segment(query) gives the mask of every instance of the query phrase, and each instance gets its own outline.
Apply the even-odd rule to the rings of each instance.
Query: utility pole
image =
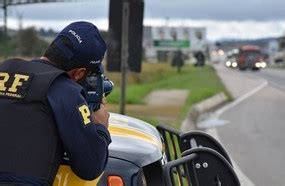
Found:
[[[130,3],[128,0],[121,2],[123,3],[122,10],[122,31],[121,54],[121,90],[120,109],[120,114],[125,114],[125,108],[126,86],[127,74],[128,70],[129,48],[129,17],[130,7]]]
[[[3,27],[4,31],[4,34],[7,35],[7,0],[4,0],[3,4],[4,18],[4,23]]]

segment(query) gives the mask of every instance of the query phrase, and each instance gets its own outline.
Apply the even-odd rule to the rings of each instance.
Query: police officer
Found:
[[[98,30],[93,24],[86,22],[74,22],[63,29],[49,46],[41,58],[29,61],[21,59],[11,59],[4,62],[0,65],[0,184],[23,185],[51,185],[53,182],[64,153],[68,156],[71,169],[81,178],[87,180],[93,180],[102,173],[106,165],[108,157],[108,146],[111,141],[108,126],[109,115],[105,103],[100,103],[100,109],[95,112],[89,109],[86,102],[84,88],[78,84],[83,82],[87,75],[100,66],[106,50],[106,45]]]

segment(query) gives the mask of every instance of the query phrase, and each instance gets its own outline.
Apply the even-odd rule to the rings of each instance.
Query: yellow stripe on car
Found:
[[[134,139],[142,140],[146,142],[150,143],[157,146],[161,149],[162,149],[162,143],[155,137],[142,131],[138,130],[138,129],[127,126],[122,126],[118,125],[110,124],[108,130],[110,131],[111,135],[123,137],[136,138]]]
[[[97,179],[91,181],[87,181],[79,178],[79,177],[75,175],[69,166],[65,165],[61,165],[57,173],[56,177],[54,181],[53,186],[96,186],[99,181],[101,177],[100,175]],[[103,174],[102,172],[101,176]]]

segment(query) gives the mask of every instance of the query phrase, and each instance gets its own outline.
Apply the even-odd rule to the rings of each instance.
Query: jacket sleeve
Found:
[[[94,123],[90,117],[91,113],[85,99],[81,93],[83,88],[76,83],[64,77],[58,77],[53,83],[49,89],[47,97],[53,112],[55,120],[57,124],[59,135],[63,144],[65,152],[69,158],[71,168],[76,175],[85,180],[92,180],[99,176],[104,170],[106,166],[108,158],[108,146],[111,142],[110,134],[104,125]]]

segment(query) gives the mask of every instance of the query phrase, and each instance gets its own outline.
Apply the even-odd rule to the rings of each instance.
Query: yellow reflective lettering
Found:
[[[2,72],[1,74],[0,72],[0,91],[5,91],[7,87],[6,88],[5,84],[8,80],[9,78],[9,74],[7,73]]]
[[[79,110],[81,114],[85,125],[89,124],[91,122],[90,117],[90,111],[87,105],[83,105],[79,107]]]
[[[14,79],[15,77],[14,81],[12,85],[8,90],[10,92],[17,92],[17,88],[18,86],[22,86],[23,82],[21,82],[21,80],[26,81],[29,79],[29,76],[26,75],[16,74],[14,75]]]

